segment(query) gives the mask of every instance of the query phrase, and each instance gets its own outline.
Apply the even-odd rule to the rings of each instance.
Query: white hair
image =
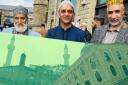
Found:
[[[70,1],[66,0],[62,1],[62,2],[59,6],[58,8],[58,12],[62,6],[66,4],[69,4],[72,8],[72,9],[75,14],[74,10],[74,6]]]

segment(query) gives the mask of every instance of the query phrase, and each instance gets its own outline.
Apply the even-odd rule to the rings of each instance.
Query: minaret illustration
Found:
[[[20,66],[24,66],[25,64],[26,58],[26,54],[24,53],[22,53],[20,59],[19,64]]]
[[[69,60],[70,56],[68,52],[68,48],[67,44],[65,44],[63,57],[64,59],[64,65],[69,66]]]
[[[10,66],[11,64],[12,57],[15,47],[14,45],[15,41],[15,35],[12,36],[14,37],[12,37],[9,45],[8,46],[8,50],[6,60],[6,62],[4,66]]]

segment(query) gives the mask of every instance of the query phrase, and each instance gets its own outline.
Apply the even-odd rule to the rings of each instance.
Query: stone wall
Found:
[[[33,22],[33,26],[39,26],[43,23],[47,23],[44,21],[46,20],[46,16],[47,10],[48,0],[35,0],[34,3],[34,9]]]

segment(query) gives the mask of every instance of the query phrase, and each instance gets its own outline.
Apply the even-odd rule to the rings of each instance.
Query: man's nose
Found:
[[[66,15],[70,14],[66,11],[65,14]]]
[[[22,19],[19,18],[18,21],[18,23],[22,23]]]
[[[114,11],[111,16],[112,18],[116,18],[116,13]]]

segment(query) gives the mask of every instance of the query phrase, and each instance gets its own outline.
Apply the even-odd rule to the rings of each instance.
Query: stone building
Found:
[[[81,52],[81,57],[71,66],[70,67],[56,82],[55,85],[127,85],[128,83],[128,60],[127,62],[128,56],[128,46],[125,44],[118,44],[112,45],[114,44],[104,45],[93,45],[89,44],[84,46]],[[91,53],[90,51],[91,49]]]
[[[70,0],[74,5],[75,7],[75,11],[76,15],[75,13],[74,23],[77,25],[79,25],[79,23],[84,22],[87,24],[87,27],[90,32],[92,31],[92,26],[91,28],[92,21],[95,15],[100,15],[104,17],[105,17],[105,23],[107,23],[107,17],[106,4],[106,0]],[[46,12],[44,10],[43,12],[47,14],[46,18],[44,18],[46,24],[48,29],[58,25],[59,21],[58,16],[58,8],[59,4],[64,0],[46,0],[48,1],[48,5],[47,9],[48,8]],[[125,7],[126,9],[126,14],[124,15],[128,16],[128,0],[124,0]],[[41,0],[34,0],[38,2],[39,1]],[[42,16],[43,15],[39,16],[42,17]],[[36,13],[38,13],[37,11]],[[43,20],[42,22],[44,22]]]
[[[0,5],[0,25],[4,26],[2,25],[4,25],[4,21],[8,18],[10,18],[11,23],[12,22],[13,12],[11,11],[15,8],[11,6],[10,8],[10,6]]]
[[[91,26],[93,18],[94,18],[95,13],[95,9],[97,0],[77,0],[76,14],[75,19],[75,23],[80,24],[78,23],[85,22],[87,25],[87,27],[90,32],[91,32],[92,28]]]
[[[59,20],[58,17],[59,19],[58,14],[58,7],[62,0],[56,0],[52,1],[54,0],[49,0],[48,10],[48,14],[47,27],[49,29],[54,27],[58,25],[59,21]]]
[[[2,5],[0,5],[0,25],[3,26],[4,25],[4,21],[7,19],[9,19],[12,23],[13,21],[13,9],[17,7],[16,6]],[[33,14],[33,8],[31,7],[25,7],[27,8],[29,12],[28,16],[29,20],[28,24],[32,24]]]
[[[56,17],[57,12],[57,8],[56,10],[57,6],[57,0],[49,0],[48,13],[47,27],[48,28],[52,28],[53,27],[55,23],[54,23],[56,20],[57,15]]]
[[[41,24],[45,24],[47,21],[47,12],[48,8],[47,10],[48,0],[34,0],[34,8],[33,21],[33,26],[37,26],[35,27],[41,26]]]

